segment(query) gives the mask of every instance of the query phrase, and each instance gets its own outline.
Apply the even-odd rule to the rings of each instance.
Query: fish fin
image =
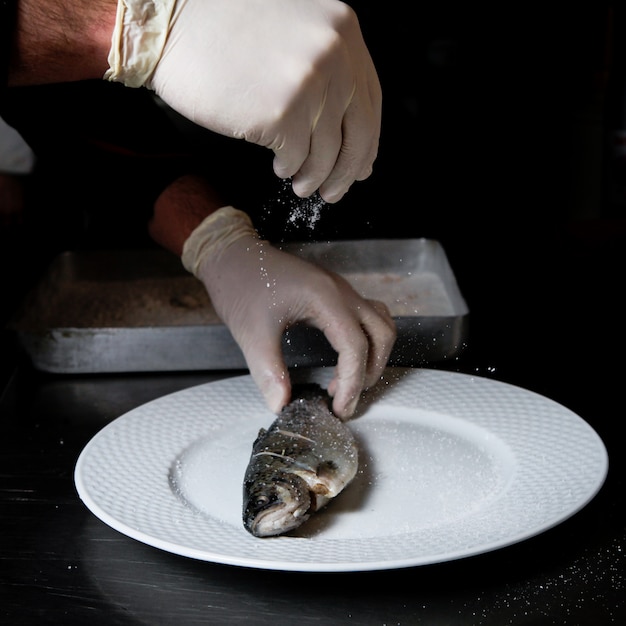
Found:
[[[337,465],[334,461],[328,460],[319,464],[317,468],[316,475],[319,482],[318,482],[313,486],[312,491],[318,495],[327,496],[331,494],[332,484],[336,481]]]
[[[261,428],[259,431],[257,436],[254,442],[253,446],[257,444],[260,439],[266,435],[267,431],[265,428]]]
[[[321,509],[331,500],[331,496],[326,495],[322,494],[318,494],[312,493],[310,510],[313,512],[319,511]]]
[[[329,491],[328,487],[324,484],[320,482],[321,483],[316,483],[312,488],[311,490],[314,494],[324,496],[328,496],[330,492]]]
[[[337,486],[338,479],[337,475],[338,467],[336,463],[330,459],[319,464],[317,468],[316,475],[317,480],[311,488],[311,491],[320,496],[328,498],[334,497],[342,489],[337,489],[338,485]]]

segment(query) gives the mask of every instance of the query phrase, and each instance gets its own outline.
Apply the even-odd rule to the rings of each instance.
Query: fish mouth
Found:
[[[246,527],[255,537],[266,537],[283,534],[295,529],[310,517],[308,506],[300,506],[294,509],[289,510],[289,507],[282,502],[265,510],[249,521]]]
[[[300,526],[310,516],[311,500],[308,490],[296,492],[298,497],[294,497],[294,493],[286,485],[274,484],[275,492],[271,498],[263,495],[250,498],[244,512],[244,526],[251,534],[257,537],[267,537],[286,533]]]

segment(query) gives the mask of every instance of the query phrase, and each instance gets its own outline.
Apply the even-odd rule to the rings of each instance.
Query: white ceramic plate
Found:
[[[256,539],[244,529],[241,518],[243,477],[257,431],[274,421],[249,375],[200,385],[156,399],[125,414],[102,429],[85,447],[76,464],[75,481],[81,499],[98,518],[125,535],[168,552],[206,561],[264,569],[304,571],[364,571],[431,564],[482,553],[516,543],[555,526],[584,507],[602,487],[608,468],[607,450],[594,430],[581,418],[558,403],[522,388],[480,377],[434,370],[390,368],[377,388],[365,396],[360,414],[349,422],[360,444],[360,469],[354,481],[322,511],[315,514],[295,535]],[[326,368],[309,371],[304,377],[326,385],[331,375]]]

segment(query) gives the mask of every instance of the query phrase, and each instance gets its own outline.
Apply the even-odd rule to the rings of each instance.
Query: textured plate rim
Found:
[[[300,560],[282,558],[280,542],[291,538],[275,538],[264,540],[249,538],[242,528],[242,542],[276,542],[276,550],[254,557],[254,549],[245,554],[236,554],[229,550],[200,548],[161,536],[150,530],[146,531],[122,516],[110,513],[94,493],[85,472],[85,465],[103,440],[116,428],[124,428],[125,422],[145,420],[144,410],[156,403],[175,400],[188,394],[201,391],[211,393],[234,381],[249,386],[254,386],[249,375],[237,376],[184,389],[153,400],[115,419],[93,436],[79,455],[74,472],[75,485],[79,496],[87,508],[100,520],[118,532],[147,545],[178,555],[209,562],[258,569],[309,572],[349,572],[404,568],[445,562],[489,552],[515,544],[551,529],[577,513],[592,500],[604,484],[608,471],[608,455],[603,442],[594,429],[582,418],[565,407],[537,393],[503,382],[470,374],[420,368],[389,368],[387,374],[394,380],[403,380],[407,384],[421,377],[424,384],[475,385],[485,386],[497,394],[507,392],[556,412],[567,422],[577,426],[587,439],[589,454],[595,454],[594,473],[586,490],[574,502],[541,521],[492,540],[481,540],[474,544],[433,554],[423,554],[409,550],[407,556],[375,559]],[[324,382],[328,380],[330,368],[309,369],[310,379]],[[168,470],[175,457],[180,453],[180,443],[177,448],[171,450],[171,457],[157,462],[163,470]],[[199,514],[188,509],[179,500],[177,513],[183,518],[190,516],[197,518]],[[395,539],[410,546],[416,535],[408,531],[405,535],[396,535]],[[507,496],[515,493],[516,479],[512,479]],[[163,488],[169,490],[168,481],[162,481]],[[314,537],[305,542],[325,541]],[[561,489],[568,490],[571,485],[563,484]],[[333,540],[343,544],[352,540]],[[477,407],[479,411],[485,412],[485,407]]]

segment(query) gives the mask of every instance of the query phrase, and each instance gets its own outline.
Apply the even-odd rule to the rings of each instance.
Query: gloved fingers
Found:
[[[333,398],[333,412],[344,420],[353,414],[363,389],[375,384],[381,375],[386,365],[396,337],[395,324],[384,304],[365,301],[356,309],[356,313],[352,318],[338,317],[326,324],[322,329],[329,342],[338,354],[338,358],[333,379],[329,385],[328,391]],[[332,320],[332,314],[328,319]]]
[[[324,105],[318,116],[311,135],[309,152],[298,171],[293,174],[293,190],[299,197],[307,197],[319,189],[320,195],[326,202],[333,203],[339,201],[348,190],[355,180],[363,180],[371,174],[373,164],[377,156],[381,125],[381,98],[380,85],[373,69],[373,75],[364,77],[353,94],[338,88],[334,92],[332,82],[329,87]]]
[[[373,170],[373,164],[377,157],[378,153],[382,121],[382,97],[381,86],[377,75],[375,73],[373,79],[368,85],[370,96],[370,102],[372,107],[371,114],[373,117],[373,132],[371,137],[370,150],[369,156],[363,160],[363,166],[361,172],[356,175],[356,180],[361,181],[367,179],[371,174]],[[351,116],[351,110],[346,114]]]
[[[396,339],[396,325],[386,304],[380,301],[373,300],[369,300],[369,302],[376,311],[376,315],[366,315],[362,325],[368,337],[372,338],[375,343],[374,347],[368,351],[368,360],[366,368],[365,387],[366,389],[375,385],[380,378],[386,366]]]
[[[356,20],[345,20],[345,40],[361,43],[352,49],[359,49],[362,55],[353,59],[346,47],[338,46],[309,77],[306,93],[320,94],[317,101],[305,100],[294,105],[290,122],[284,135],[290,143],[281,142],[274,161],[274,171],[281,177],[292,177],[294,194],[307,198],[318,189],[325,202],[334,203],[341,199],[355,180],[363,180],[370,175],[377,155],[381,126],[382,104],[382,90],[374,64],[365,46]],[[302,130],[310,127],[310,137]],[[327,83],[321,82],[323,76],[329,77]],[[295,120],[294,113],[304,118]]]
[[[269,332],[259,326],[235,338],[243,353],[252,378],[259,389],[268,407],[272,412],[277,413],[289,402],[291,393],[290,377],[284,360],[281,348],[281,337],[282,331],[277,333],[278,327],[274,330]]]
[[[311,196],[316,190],[323,188],[336,163],[342,148],[341,118],[328,113],[321,116],[312,134],[309,153],[298,171],[293,177],[292,185],[294,193],[302,198]],[[340,195],[337,200],[346,192],[340,189]],[[331,198],[335,197],[331,194]]]
[[[275,314],[251,318],[231,320],[230,328],[245,357],[252,377],[259,388],[269,408],[276,413],[289,401],[291,390],[289,375],[282,352],[282,334],[287,326],[302,320],[322,330],[331,345],[339,355],[334,377],[329,386],[329,392],[333,399],[333,410],[338,417],[345,419],[353,414],[363,389],[374,385],[383,373],[396,337],[395,323],[384,303],[360,299],[349,284],[341,285],[343,278],[333,277],[335,285],[339,280],[341,297],[322,297],[322,290],[315,291],[317,298],[300,302],[287,300],[278,309]],[[242,307],[240,313],[249,309]]]
[[[378,151],[380,132],[380,106],[369,98],[365,99],[353,99],[346,111],[343,118],[342,133],[342,144],[333,169],[319,188],[320,195],[327,203],[337,202],[348,190],[355,180],[364,180],[371,174]]]
[[[339,77],[333,74],[332,70],[321,70],[321,74],[330,76],[328,83],[317,84],[314,89],[321,94],[317,110],[311,110],[308,117],[312,120],[308,154],[304,158],[299,169],[293,176],[293,192],[302,197],[308,197],[323,185],[335,167],[343,145],[342,131],[344,116],[354,94],[354,80],[350,78],[351,72],[345,70],[339,73]],[[349,70],[350,66],[350,60],[344,52],[341,59],[340,65]]]
[[[345,111],[352,97],[351,81],[345,82],[335,79],[327,83],[320,78],[331,72],[321,66],[308,81],[308,88],[300,95],[300,101],[293,104],[288,116],[281,121],[282,129],[280,137],[271,143],[275,153],[274,164],[274,172],[281,178],[292,177],[293,192],[300,197],[308,197],[318,189],[333,170],[342,146],[342,122]],[[311,92],[319,96],[311,101],[308,96]]]
[[[281,137],[275,138],[272,143],[275,144],[272,148],[274,152],[273,169],[276,176],[283,179],[295,176],[308,156],[310,149],[310,135],[302,132],[298,133],[283,133]],[[290,135],[288,143],[284,137],[285,134]]]

